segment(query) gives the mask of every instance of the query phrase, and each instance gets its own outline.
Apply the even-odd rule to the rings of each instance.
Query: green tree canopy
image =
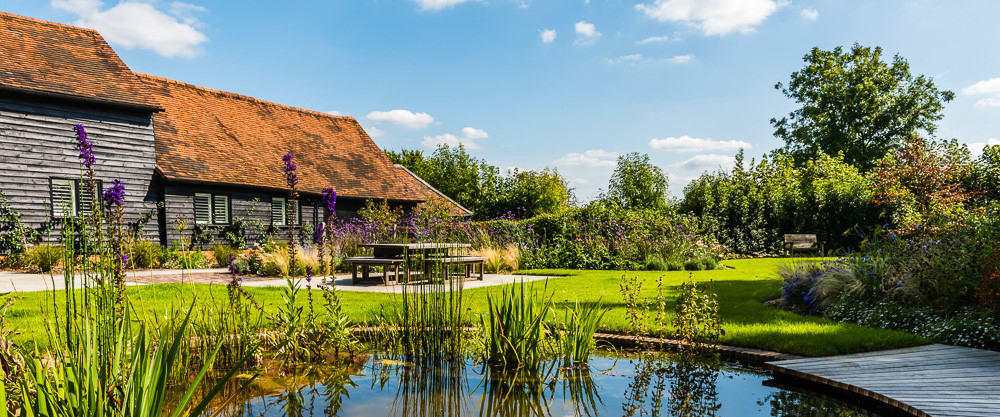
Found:
[[[563,177],[555,169],[512,171],[504,175],[499,168],[469,154],[463,146],[453,147],[441,145],[430,155],[418,150],[385,151],[392,163],[403,165],[453,200],[473,211],[475,219],[491,219],[511,213],[519,217],[532,217],[538,214],[557,212],[568,206],[572,198],[572,191]]]
[[[936,122],[941,119],[944,104],[954,98],[954,92],[938,89],[931,79],[922,75],[912,76],[908,61],[896,54],[890,62],[884,61],[881,47],[870,48],[855,44],[847,53],[840,46],[830,51],[813,48],[804,58],[805,68],[793,73],[788,84],[777,83],[775,88],[802,106],[785,117],[771,120],[777,137],[784,139],[786,147],[781,151],[792,155],[799,165],[821,153],[833,156],[842,153],[846,162],[867,171],[891,150],[898,149],[905,140],[922,132],[933,133],[936,128]]]
[[[634,152],[620,156],[617,161],[617,166],[610,180],[607,192],[603,199],[627,209],[661,209],[667,207],[667,195],[668,179],[665,173],[658,167],[651,163],[649,155]]]

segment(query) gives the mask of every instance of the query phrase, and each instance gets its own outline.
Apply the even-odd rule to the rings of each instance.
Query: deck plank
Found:
[[[1000,352],[944,345],[930,345],[911,348],[820,358],[809,358],[769,362],[765,365],[777,375],[824,384],[868,397],[917,416],[942,416],[989,417],[1000,416]]]

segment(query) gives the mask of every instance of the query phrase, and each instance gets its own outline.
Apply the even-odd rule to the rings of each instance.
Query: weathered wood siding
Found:
[[[126,201],[125,222],[134,222],[144,213],[155,209],[159,197],[149,187],[155,171],[154,137],[150,114],[146,112],[63,102],[51,98],[42,100],[27,96],[7,94],[0,96],[0,186],[14,209],[22,213],[22,220],[33,228],[52,220],[49,179],[53,178],[78,179],[82,174],[73,126],[84,124],[94,147],[97,177],[106,185],[119,178],[126,187]],[[152,238],[158,233],[155,217],[146,226],[145,233]],[[48,238],[53,242],[59,235],[55,230]]]
[[[163,185],[165,209],[159,221],[166,237],[165,244],[173,245],[182,239],[188,243],[192,237],[195,225],[194,218],[194,196],[198,193],[220,194],[230,196],[230,219],[241,217],[249,221],[261,221],[266,229],[272,226],[270,214],[272,197],[287,197],[286,192],[250,187],[179,182],[168,182]],[[306,240],[311,239],[311,228],[314,224],[314,212],[318,218],[322,218],[322,212],[315,213],[319,202],[319,196],[303,195],[302,218],[307,228],[306,234],[298,235]],[[356,217],[358,212],[364,205],[365,200],[346,197],[340,197],[337,202],[337,216],[342,219]],[[210,225],[208,229],[213,242],[205,247],[224,242],[219,232],[226,226]],[[275,227],[277,239],[287,240],[289,236],[289,226]],[[256,230],[248,229],[246,239],[249,246],[257,237]],[[178,219],[183,219],[186,228],[182,235],[177,229]],[[393,206],[401,206],[407,213],[413,208],[413,204],[397,203]]]

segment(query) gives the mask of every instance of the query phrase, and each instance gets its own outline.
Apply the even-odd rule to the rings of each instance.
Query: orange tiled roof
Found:
[[[277,104],[237,94],[220,91],[153,76],[138,74],[148,90],[165,110],[154,115],[157,167],[167,179],[279,188],[285,187],[282,156],[290,151],[296,156],[300,191],[318,193],[325,187],[334,187],[341,196],[411,201],[424,201],[435,193],[426,186],[393,165],[353,117],[339,116]]]
[[[29,18],[12,14],[0,12],[0,85],[9,87],[103,101],[155,108],[160,107],[143,90],[140,82],[132,71],[127,67],[99,33],[92,30]]]

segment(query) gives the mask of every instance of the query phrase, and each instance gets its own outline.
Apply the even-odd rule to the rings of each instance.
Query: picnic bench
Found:
[[[820,241],[816,234],[784,234],[784,247],[786,254],[793,255],[796,251],[803,252],[818,252],[822,257],[825,253],[824,248],[824,242]]]
[[[425,260],[425,271],[430,271],[436,263],[442,265],[447,274],[449,267],[455,265],[464,267],[464,278],[470,278],[478,265],[478,280],[484,280],[484,264],[485,258],[481,256],[450,256],[448,257],[430,257]]]
[[[358,280],[358,269],[361,268],[362,274],[361,280],[368,280],[370,277],[369,271],[372,266],[379,266],[383,267],[382,276],[383,285],[389,285],[390,279],[389,271],[391,267],[393,272],[391,281],[398,283],[400,267],[406,260],[402,258],[357,257],[344,259],[352,265],[352,284],[356,284]]]
[[[379,243],[361,244],[359,247],[372,249],[372,256],[355,257],[346,259],[352,266],[352,282],[357,282],[357,271],[360,266],[362,273],[362,279],[368,279],[370,267],[383,267],[382,279],[387,286],[390,281],[389,269],[393,270],[392,281],[410,283],[414,274],[425,275],[428,270],[426,260],[432,258],[454,258],[453,251],[472,247],[468,244],[461,243],[425,242],[423,243]],[[482,265],[479,270],[482,276]]]

